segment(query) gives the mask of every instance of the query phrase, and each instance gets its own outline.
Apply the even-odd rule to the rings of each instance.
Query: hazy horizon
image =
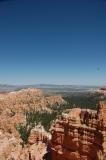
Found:
[[[44,0],[37,1],[33,0],[2,0],[0,3],[0,83],[5,84],[48,84],[78,85],[85,85],[106,86],[106,19],[106,1],[102,0],[60,0]]]
[[[0,83],[1,86],[5,85],[3,86],[7,85],[8,86],[80,86],[85,87],[83,86],[88,87],[105,87],[106,85],[96,85],[82,84],[57,84],[43,83],[39,83],[27,84],[23,84],[9,83]]]

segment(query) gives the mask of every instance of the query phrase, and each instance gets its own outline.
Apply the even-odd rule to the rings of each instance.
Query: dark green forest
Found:
[[[79,95],[81,94],[77,95],[65,96],[63,97],[64,99],[67,103],[67,108],[72,108],[76,107],[81,108],[97,109],[97,105],[100,100],[102,99],[106,99],[105,97],[102,96],[104,95],[97,93],[93,94],[83,94]]]

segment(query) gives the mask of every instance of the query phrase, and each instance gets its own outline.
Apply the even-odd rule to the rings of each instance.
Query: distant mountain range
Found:
[[[61,85],[47,84],[43,84],[27,85],[14,85],[0,84],[0,92],[9,92],[19,90],[25,88],[38,88],[42,89],[46,92],[86,92],[94,90],[100,88],[99,86],[91,86],[83,85],[85,86],[81,85]]]
[[[13,91],[17,89],[17,86],[13,85],[1,84],[0,85],[0,92],[8,92]]]

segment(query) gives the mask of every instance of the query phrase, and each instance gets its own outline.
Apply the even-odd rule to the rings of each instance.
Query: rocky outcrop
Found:
[[[49,140],[51,139],[51,134],[50,133],[45,131],[44,127],[40,124],[36,126],[32,129],[28,140],[28,144],[31,145],[39,142],[40,141],[44,142],[45,143]]]
[[[45,111],[51,113],[53,108],[49,107],[55,104],[60,104],[64,103],[64,100],[59,96],[50,96],[46,95],[39,89],[24,89],[19,91],[4,94],[0,94],[0,160],[42,160],[44,155],[47,151],[47,143],[50,136],[47,132],[46,133],[42,127],[43,126],[36,126],[35,124],[35,128],[32,129],[28,140],[28,144],[25,144],[24,149],[22,145],[23,142],[21,138],[22,138],[20,134],[16,128],[20,125],[18,124],[26,124],[26,112],[29,112],[34,110],[34,112],[38,111],[41,113]]]
[[[29,112],[34,110],[35,112],[38,111],[42,112],[45,111],[50,112],[52,111],[50,106],[57,104],[61,104],[65,102],[64,101],[61,96],[48,96],[43,93],[40,89],[33,89],[28,88],[30,89],[23,89],[19,91],[7,93],[5,94],[0,94],[0,129],[4,130],[7,132],[15,133],[15,129],[14,125],[15,126],[20,123],[25,123],[25,112]]]
[[[21,141],[21,139],[19,139],[15,138],[12,134],[8,133],[4,133],[4,132],[0,130],[0,160],[8,160],[12,159],[16,160],[20,160],[20,159],[22,152],[22,146],[20,145]]]
[[[23,148],[21,145],[22,140],[19,138],[13,137],[15,136],[9,133],[3,133],[1,130],[0,132],[0,160],[43,160],[44,153],[45,155],[47,151],[47,147],[46,143],[43,142],[40,136],[40,132],[34,133],[32,131],[30,136],[28,145]],[[39,138],[37,139],[39,140],[35,141],[35,137]],[[45,135],[46,139],[48,138]]]
[[[70,110],[69,114],[63,114],[61,118],[57,120],[56,121],[53,125],[51,129],[52,137],[52,146],[51,151],[52,149],[51,155],[52,153],[51,159],[54,160],[106,160],[106,103],[102,101],[102,102],[99,103],[97,111],[86,109],[81,109],[75,108],[71,110]]]
[[[51,138],[51,135],[45,131],[43,126],[39,124],[40,125],[38,125],[34,128],[32,129],[28,140],[29,156],[29,160],[43,160],[44,155],[47,153],[47,145]]]
[[[106,96],[106,87],[102,87],[104,88],[97,89],[96,92],[101,94],[105,96]]]

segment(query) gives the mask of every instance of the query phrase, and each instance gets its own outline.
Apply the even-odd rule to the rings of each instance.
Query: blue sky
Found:
[[[15,84],[34,84],[38,83],[61,84],[103,85],[106,85],[106,0],[10,0],[6,1],[1,0],[0,3],[0,83]]]

